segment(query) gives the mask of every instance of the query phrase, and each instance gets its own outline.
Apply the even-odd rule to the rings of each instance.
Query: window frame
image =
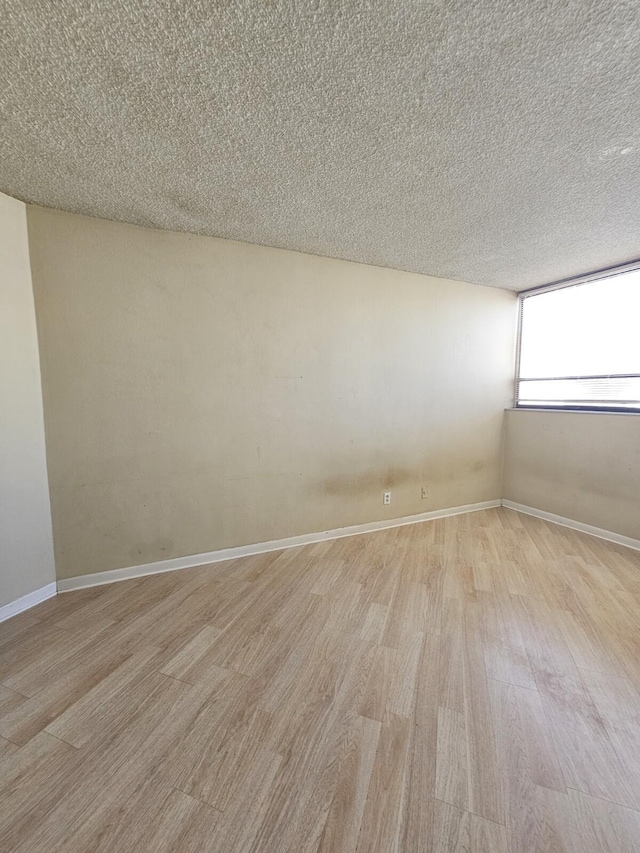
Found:
[[[520,372],[523,316],[524,301],[530,297],[555,290],[564,289],[610,278],[632,271],[640,271],[640,259],[623,265],[607,268],[581,276],[564,279],[548,284],[530,288],[518,292],[518,308],[515,367],[513,408],[526,411],[534,411],[604,413],[640,415],[640,401],[637,407],[603,406],[584,405],[579,403],[559,405],[529,405],[520,403]],[[560,379],[573,377],[554,377]]]

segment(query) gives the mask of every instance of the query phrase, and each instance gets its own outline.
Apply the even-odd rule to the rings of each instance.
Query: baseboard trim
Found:
[[[0,623],[31,608],[40,603],[56,595],[57,591],[56,581],[38,589],[0,607]]]
[[[626,536],[554,514],[546,511],[524,505],[508,500],[501,501],[503,507],[507,508],[551,522],[581,532],[636,550],[640,550],[640,541]]]
[[[500,500],[493,500],[460,506],[393,519],[368,523],[253,544],[223,549],[216,551],[171,559],[135,566],[58,580],[58,592],[66,592],[140,577],[210,564],[240,557],[248,556],[361,534],[467,513],[498,507],[502,504]]]

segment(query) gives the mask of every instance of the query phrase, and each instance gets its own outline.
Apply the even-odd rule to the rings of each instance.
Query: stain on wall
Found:
[[[408,468],[373,468],[369,470],[341,474],[326,478],[314,484],[314,490],[319,490],[328,495],[357,497],[377,491],[391,490],[415,479],[415,472]]]
[[[148,543],[143,542],[137,543],[130,549],[130,553],[132,564],[136,565],[142,563],[159,561],[164,559],[168,559],[173,556],[173,540],[167,537],[160,536]]]

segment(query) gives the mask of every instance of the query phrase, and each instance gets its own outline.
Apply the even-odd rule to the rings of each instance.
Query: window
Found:
[[[521,314],[516,405],[522,407],[623,411],[640,411],[640,270],[633,270],[579,284],[523,294],[521,298]]]

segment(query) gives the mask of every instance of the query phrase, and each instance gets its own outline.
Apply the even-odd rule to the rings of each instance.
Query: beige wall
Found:
[[[44,431],[38,347],[29,259],[25,205],[0,193],[0,607],[55,581],[50,510],[45,456]]]
[[[511,397],[516,298],[514,293],[291,252],[203,237],[156,231],[29,207],[28,218],[41,351],[49,468],[58,576],[67,577],[500,497],[502,411]],[[382,506],[383,489],[392,489],[392,505]],[[426,501],[419,495],[423,483],[430,491]]]
[[[505,467],[503,498],[640,540],[640,416],[625,414],[550,412],[515,410],[506,413]]]

